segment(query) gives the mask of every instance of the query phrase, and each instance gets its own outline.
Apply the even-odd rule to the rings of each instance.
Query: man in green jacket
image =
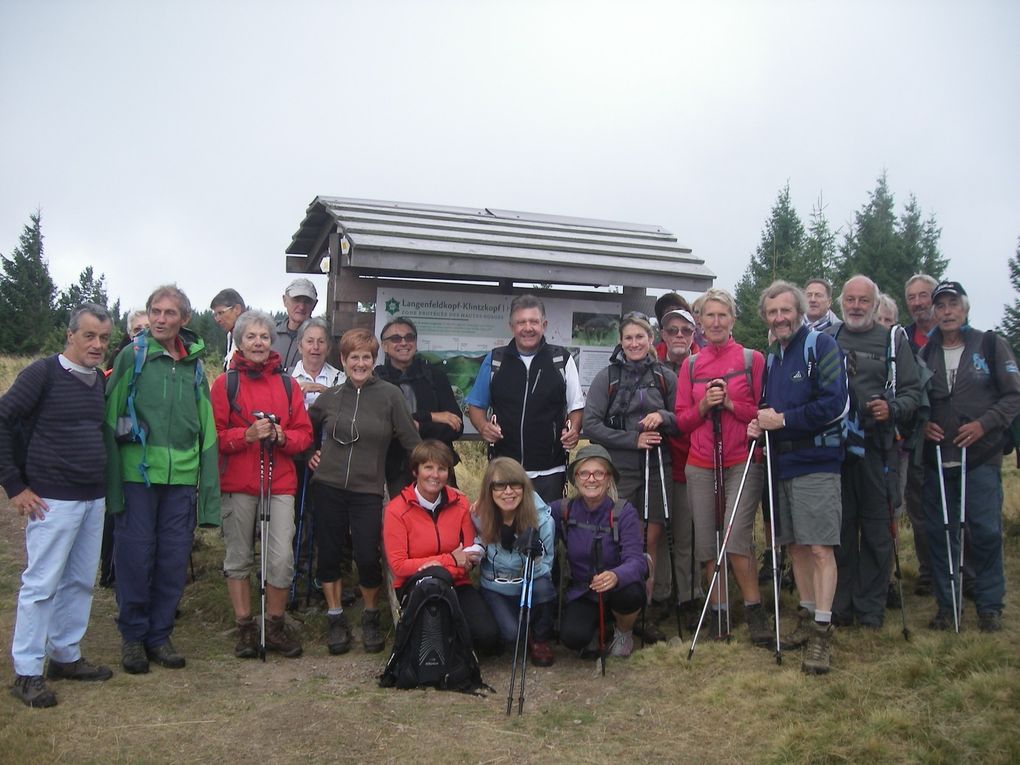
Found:
[[[156,288],[145,305],[151,327],[118,354],[108,382],[104,434],[107,450],[107,509],[115,521],[114,561],[117,574],[118,627],[122,636],[122,665],[131,674],[148,672],[150,659],[172,670],[185,666],[185,660],[170,643],[176,608],[184,588],[196,520],[203,526],[219,526],[220,510],[216,433],[208,387],[200,359],[205,347],[201,339],[185,327],[192,314],[190,300],[174,284]]]

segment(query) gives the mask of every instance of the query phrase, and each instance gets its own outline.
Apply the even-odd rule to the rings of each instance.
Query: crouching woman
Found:
[[[570,649],[592,651],[600,641],[599,621],[608,611],[615,621],[615,632],[609,651],[613,656],[628,657],[633,651],[633,627],[645,599],[644,581],[648,574],[640,524],[635,508],[628,502],[618,500],[616,485],[619,475],[606,449],[598,445],[589,445],[578,451],[567,470],[567,477],[576,491],[575,498],[553,502],[552,512],[557,534],[565,546],[570,575],[560,632],[560,641]]]

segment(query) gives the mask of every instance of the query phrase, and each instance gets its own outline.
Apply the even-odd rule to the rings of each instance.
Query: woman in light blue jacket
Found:
[[[500,457],[491,461],[484,476],[474,518],[479,543],[484,546],[484,554],[479,564],[481,592],[498,624],[504,641],[512,647],[517,637],[520,602],[525,564],[525,555],[514,549],[520,535],[529,529],[536,529],[544,552],[535,560],[529,647],[532,663],[537,666],[551,666],[554,661],[551,645],[555,597],[551,573],[555,552],[554,544],[555,532],[550,509],[534,491],[531,482],[520,464],[511,458]]]

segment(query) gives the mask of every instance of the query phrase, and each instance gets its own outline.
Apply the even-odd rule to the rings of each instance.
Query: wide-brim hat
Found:
[[[574,479],[574,474],[577,466],[588,459],[597,458],[604,460],[607,464],[613,476],[614,481],[618,483],[620,479],[618,471],[614,465],[608,452],[603,446],[596,444],[589,444],[578,450],[573,458],[570,462],[567,469],[567,477],[569,482],[573,483]]]

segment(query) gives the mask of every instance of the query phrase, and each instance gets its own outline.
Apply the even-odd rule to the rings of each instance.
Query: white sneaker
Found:
[[[623,658],[629,657],[633,653],[634,645],[633,633],[630,631],[624,632],[618,629],[614,629],[614,637],[609,650],[611,656]]]

